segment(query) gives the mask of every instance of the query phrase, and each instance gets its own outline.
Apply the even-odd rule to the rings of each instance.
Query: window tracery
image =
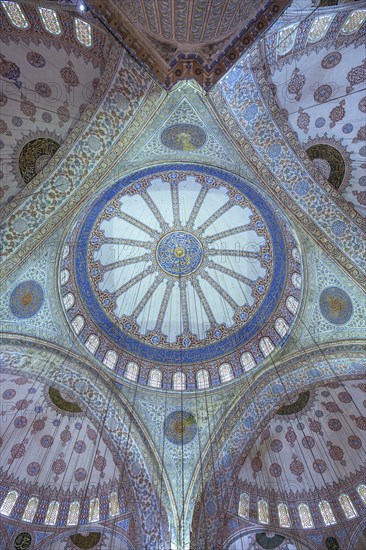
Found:
[[[28,501],[22,517],[22,520],[28,522],[32,522],[36,513],[36,512],[38,505],[39,499],[36,497],[31,497]]]
[[[221,383],[227,382],[232,380],[234,377],[233,371],[231,365],[227,363],[225,363],[219,366],[219,372]]]
[[[151,387],[159,388],[161,387],[162,377],[162,372],[157,369],[152,369],[149,374],[149,378],[148,383]]]
[[[315,18],[310,29],[308,36],[308,42],[313,43],[317,42],[324,37],[334,17],[334,14],[329,14],[327,15],[323,15]]]
[[[52,34],[57,35],[61,34],[61,28],[59,20],[56,11],[48,8],[40,7],[38,9],[43,23],[45,28],[48,32]]]
[[[286,321],[282,318],[278,318],[275,322],[275,328],[280,337],[284,337],[289,332],[290,328]]]
[[[98,336],[95,334],[90,334],[87,340],[86,339],[85,345],[90,352],[91,353],[94,355],[96,352],[99,346],[100,341]]]
[[[62,270],[60,276],[60,280],[61,286],[65,285],[68,282],[70,274],[68,270],[66,268]]]
[[[265,337],[261,339],[259,343],[259,347],[264,357],[266,357],[271,353],[274,351],[275,347],[270,338],[266,337]]]
[[[304,529],[313,528],[314,528],[314,525],[312,517],[309,506],[308,505],[304,503],[300,503],[298,506],[298,511],[300,518],[301,524]]]
[[[30,26],[25,16],[21,7],[18,3],[14,2],[7,1],[3,1],[1,4],[3,8],[11,23],[16,27],[22,29],[26,29]]]
[[[268,502],[264,499],[260,499],[257,504],[258,508],[258,520],[260,523],[267,524],[269,523],[269,511]]]
[[[9,516],[10,515],[17,500],[19,495],[17,491],[13,490],[9,491],[4,500],[0,509],[0,513],[4,515]]]
[[[59,508],[60,505],[58,501],[51,501],[49,504],[46,515],[44,524],[49,525],[54,525],[56,524]]]
[[[74,305],[75,299],[74,295],[70,292],[63,297],[64,308],[65,306],[66,311],[68,310]]]
[[[292,274],[292,282],[295,287],[299,289],[301,288],[302,279],[300,274],[296,272]]]
[[[78,523],[80,507],[80,503],[78,501],[74,501],[70,503],[67,521],[67,525],[77,525]]]
[[[85,21],[78,18],[75,18],[75,25],[76,37],[79,42],[83,45],[89,48],[92,44],[92,29],[90,24]]]
[[[206,389],[210,387],[209,375],[207,370],[203,369],[201,369],[201,370],[197,372],[197,388],[200,389]]]
[[[359,30],[361,26],[366,19],[366,12],[365,8],[360,10],[356,10],[351,13],[343,25],[341,29],[341,34],[352,34]]]
[[[298,300],[292,296],[289,296],[286,301],[286,306],[289,311],[293,314],[295,314],[297,310],[298,306]]]
[[[115,366],[117,362],[118,357],[116,352],[112,350],[108,350],[105,355],[103,360],[103,364],[107,367],[111,369],[113,369]]]
[[[246,519],[249,519],[249,510],[250,498],[248,493],[242,492],[240,495],[240,497],[238,509],[238,515]]]
[[[135,381],[133,382],[137,381],[139,373],[139,367],[136,363],[132,362],[129,362],[126,367],[125,376],[128,380]]]
[[[100,517],[100,508],[99,497],[98,499],[97,497],[90,500],[89,515],[89,521],[91,522],[95,522],[99,521]]]
[[[287,505],[284,503],[279,503],[278,506],[278,511],[279,523],[281,527],[285,527],[289,528],[291,527],[291,523]]]
[[[319,504],[319,509],[321,513],[324,523],[327,526],[337,523],[330,504],[328,501],[320,501]]]
[[[366,485],[361,484],[361,485],[358,486],[357,490],[359,494],[360,497],[365,505],[366,505]]]
[[[351,519],[357,516],[358,515],[356,510],[349,496],[345,494],[343,494],[339,496],[339,501],[342,509],[347,519]]]
[[[256,366],[256,363],[252,353],[248,352],[244,352],[241,356],[240,361],[245,371],[249,371],[250,370]]]
[[[74,330],[77,335],[81,332],[84,326],[85,322],[84,318],[80,315],[78,315],[72,320],[71,324]]]
[[[298,22],[282,29],[278,34],[277,39],[277,55],[282,56],[288,53],[293,47],[296,38],[297,32]]]
[[[173,375],[173,389],[178,390],[185,390],[186,388],[186,375],[182,372],[178,372]]]
[[[118,515],[120,512],[119,507],[118,496],[117,492],[112,492],[109,496],[109,517],[113,517]]]

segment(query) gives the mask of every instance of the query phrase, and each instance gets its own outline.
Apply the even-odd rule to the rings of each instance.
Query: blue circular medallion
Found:
[[[29,280],[31,281],[25,281],[16,286],[11,295],[9,305],[11,311],[17,318],[29,318],[36,314],[40,309],[42,305],[44,297],[43,291],[41,285],[35,281]]]
[[[197,430],[197,423],[195,417],[189,412],[183,410],[179,410],[171,413],[167,416],[164,422],[164,433],[168,440],[175,444],[180,445],[187,444],[195,437]]]
[[[203,251],[202,246],[198,238],[186,231],[174,231],[162,237],[158,244],[156,251],[156,258],[159,265],[165,272],[176,277],[188,275],[198,269],[202,262],[203,256]]]
[[[322,291],[319,300],[320,309],[323,316],[329,321],[334,324],[339,325],[345,324],[351,318],[353,311],[353,307],[351,299],[343,289],[336,287],[328,287]]]

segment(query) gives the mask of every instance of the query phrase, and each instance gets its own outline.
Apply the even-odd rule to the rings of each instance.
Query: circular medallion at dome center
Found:
[[[161,238],[157,246],[156,253],[156,257],[158,264],[164,272],[177,277],[189,275],[198,269],[202,262],[203,258],[203,250],[200,241],[191,233],[184,231],[174,231]]]

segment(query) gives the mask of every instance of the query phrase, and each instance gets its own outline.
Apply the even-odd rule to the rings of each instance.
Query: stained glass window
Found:
[[[63,302],[66,310],[69,310],[74,304],[75,299],[73,294],[71,293],[67,293],[63,298]]]
[[[59,509],[59,502],[57,501],[51,501],[49,504],[48,509],[46,515],[45,521],[44,523],[48,525],[55,525],[56,523],[57,518]]]
[[[282,337],[284,337],[288,332],[290,327],[289,326],[286,321],[282,318],[278,318],[275,322],[275,328],[278,334]]]
[[[295,261],[299,263],[300,263],[300,255],[298,250],[296,247],[292,249],[292,256]]]
[[[125,376],[128,379],[132,381],[137,381],[139,372],[139,368],[137,364],[133,362],[129,362],[126,367]]]
[[[87,340],[86,339],[85,345],[89,351],[93,354],[97,351],[99,344],[100,341],[98,336],[95,334],[90,334]]]
[[[246,352],[242,354],[240,360],[242,365],[246,372],[250,370],[256,366],[256,363],[253,356],[250,352]]]
[[[89,520],[90,522],[94,522],[99,521],[100,517],[99,506],[99,498],[94,498],[90,500],[89,515]]]
[[[185,374],[181,372],[178,372],[173,375],[173,389],[178,390],[185,390],[186,388],[186,378]]]
[[[148,384],[153,387],[157,388],[161,387],[162,378],[162,374],[160,370],[156,369],[152,369],[149,374],[149,377]]]
[[[321,513],[324,523],[327,526],[337,523],[331,507],[329,502],[327,501],[320,501],[319,504],[319,509]]]
[[[287,505],[285,503],[281,503],[279,504],[278,505],[278,511],[279,523],[281,527],[291,528],[291,523]]]
[[[314,524],[312,518],[309,506],[304,503],[302,503],[298,505],[298,510],[300,518],[301,523],[303,528],[314,528]]]
[[[116,352],[112,350],[108,350],[110,351],[107,351],[103,360],[103,364],[109,368],[112,369],[114,368],[117,362],[118,357]]]
[[[65,259],[68,255],[70,251],[70,249],[69,245],[65,245],[63,251],[62,255],[62,259]]]
[[[32,522],[36,513],[37,508],[38,504],[38,499],[37,497],[34,497],[30,498],[27,504],[22,517],[22,520],[28,522]]]
[[[233,371],[231,365],[227,363],[223,363],[225,364],[220,365],[219,370],[220,379],[222,383],[227,382],[233,379],[234,377]]]
[[[18,497],[18,492],[14,490],[11,490],[6,496],[0,509],[0,513],[5,515],[8,516],[10,515]]]
[[[339,501],[343,511],[347,519],[351,519],[357,516],[358,515],[356,510],[351,500],[348,495],[344,494],[343,494],[339,496]]]
[[[68,269],[64,269],[61,271],[60,278],[61,285],[65,285],[69,279],[69,277],[70,273],[69,273]]]
[[[78,501],[74,501],[70,503],[68,516],[67,521],[67,525],[77,525],[78,523],[80,507],[80,503]]]
[[[78,18],[75,18],[75,28],[77,40],[83,45],[89,48],[92,44],[92,32],[91,25],[84,21]]]
[[[298,273],[293,273],[292,277],[292,281],[293,285],[297,288],[301,288],[302,279],[300,274]]]
[[[81,332],[84,326],[85,322],[83,316],[79,315],[78,315],[72,320],[71,324],[74,330],[77,335]]]
[[[119,514],[120,510],[119,509],[118,495],[116,492],[112,492],[109,496],[109,517],[113,517]]]
[[[297,310],[298,304],[298,300],[293,297],[294,296],[289,296],[286,301],[286,305],[288,310],[292,313],[295,314]]]
[[[269,513],[268,502],[264,499],[262,499],[258,501],[258,520],[260,523],[267,524],[269,523]]]
[[[22,9],[18,3],[6,1],[2,1],[1,4],[11,22],[14,26],[18,28],[25,29],[29,27],[29,24],[24,14]]]
[[[360,497],[365,505],[366,505],[366,485],[363,485],[363,484],[359,486],[358,487],[357,489],[360,496]]]
[[[282,29],[278,34],[277,41],[277,54],[281,56],[289,52],[293,47],[296,38],[298,23],[296,23]]]
[[[323,15],[316,18],[313,22],[308,35],[308,43],[314,43],[318,41],[324,37],[334,17],[334,14],[330,14],[326,15]]]
[[[250,498],[248,493],[242,492],[240,495],[239,505],[238,510],[238,514],[239,516],[244,518],[249,519],[249,510]]]
[[[362,25],[366,18],[366,9],[359,9],[361,10],[356,10],[352,12],[343,25],[340,31],[344,34],[352,34],[356,32]]]
[[[61,28],[58,17],[56,11],[48,8],[39,7],[38,9],[43,23],[46,29],[49,33],[57,35],[61,34]]]
[[[264,357],[267,357],[275,348],[275,347],[272,342],[268,337],[265,337],[261,339],[259,343],[259,347]]]
[[[208,371],[204,369],[201,369],[201,370],[197,372],[197,388],[200,389],[204,389],[209,388],[210,384]]]

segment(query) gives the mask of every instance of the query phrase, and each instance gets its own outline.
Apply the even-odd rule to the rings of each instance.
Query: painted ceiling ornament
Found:
[[[178,445],[183,445],[188,443],[193,440],[197,432],[197,422],[195,417],[189,412],[183,410],[179,411],[174,411],[167,416],[164,422],[164,436],[171,442]]]
[[[342,120],[346,114],[345,103],[345,99],[342,99],[337,106],[334,107],[331,111],[329,115],[329,117],[331,121],[329,125],[330,128],[333,128],[336,124],[338,122]]]
[[[189,124],[175,124],[166,128],[161,135],[161,142],[167,147],[174,150],[189,151],[193,151],[203,146],[207,139],[205,131],[197,125]]]
[[[38,52],[33,51],[29,51],[26,56],[28,63],[32,66],[36,68],[42,68],[46,65],[46,61],[44,57]]]
[[[347,323],[350,319],[353,313],[353,307],[351,299],[347,293],[342,289],[338,287],[329,287],[323,290],[319,298],[319,304],[322,315],[330,322],[337,325],[341,325]]]
[[[31,280],[25,281],[17,285],[10,295],[9,306],[11,311],[16,317],[25,319],[36,315],[42,306],[44,298],[43,290],[41,286],[38,282]]]
[[[296,67],[294,70],[287,88],[287,91],[291,94],[295,94],[294,100],[299,101],[300,101],[302,95],[301,91],[306,82],[306,77],[300,73],[300,70]]]
[[[179,364],[187,378],[187,389],[196,387],[196,373],[206,362],[214,383],[220,383],[218,368],[224,363],[230,363],[230,353],[238,363],[247,344],[259,363],[265,358],[259,344],[260,338],[269,334],[267,324],[274,322],[276,316],[283,318],[288,330],[295,318],[295,312],[286,308],[286,296],[291,295],[298,304],[302,291],[292,283],[292,273],[302,271],[291,251],[297,245],[288,232],[286,222],[277,218],[270,204],[244,179],[203,166],[184,164],[150,168],[116,182],[83,211],[69,238],[72,245],[59,266],[69,272],[69,278],[61,283],[61,292],[68,319],[75,330],[76,315],[83,320],[78,336],[85,343],[91,333],[98,337],[98,343],[93,352],[100,362],[122,374],[128,362],[136,362],[147,374],[139,377],[139,382],[148,379],[148,371],[156,368],[163,372],[162,387],[171,387],[173,374]],[[280,342],[281,336],[272,328],[271,341],[274,349]],[[70,308],[68,296],[80,296]],[[75,261],[77,257],[87,258],[84,262]]]
[[[22,83],[19,79],[20,75],[20,69],[17,64],[13,62],[6,59],[4,55],[0,53],[0,75],[5,78],[13,82],[15,86],[19,89],[22,87]]]
[[[301,107],[299,107],[298,112],[297,125],[303,132],[307,134],[310,121],[310,115]]]
[[[259,546],[264,549],[275,549],[279,547],[285,541],[285,537],[281,535],[275,534],[277,533],[272,533],[271,536],[267,533],[263,532],[261,533],[256,533],[256,541]]]
[[[349,86],[346,87],[346,93],[348,94],[353,91],[355,86],[363,83],[366,79],[366,57],[362,63],[356,67],[352,68],[347,75],[347,81],[349,82]]]
[[[31,546],[32,542],[32,537],[30,533],[26,532],[20,532],[16,537],[14,541],[14,549],[17,550],[26,550]]]
[[[73,544],[78,548],[83,549],[91,549],[95,547],[99,543],[101,539],[101,532],[94,531],[96,532],[83,533],[79,533],[70,535],[70,539]]]
[[[299,394],[291,404],[287,404],[283,405],[277,410],[276,414],[281,415],[288,415],[295,414],[303,410],[307,405],[309,401],[310,397],[310,391],[306,391]]]
[[[323,69],[331,69],[338,65],[341,61],[342,60],[342,56],[340,52],[336,51],[332,52],[331,52],[324,57],[321,62],[321,65]]]
[[[351,155],[346,147],[342,144],[342,138],[339,140],[326,135],[313,138],[309,138],[305,146],[307,154],[317,168],[326,180],[336,189],[345,189],[348,185],[352,176],[353,169]]]
[[[27,142],[22,149],[19,156],[19,170],[23,179],[26,184],[30,182],[48,163],[52,156],[56,153],[60,146],[59,143],[52,139],[45,137],[40,137]]]

